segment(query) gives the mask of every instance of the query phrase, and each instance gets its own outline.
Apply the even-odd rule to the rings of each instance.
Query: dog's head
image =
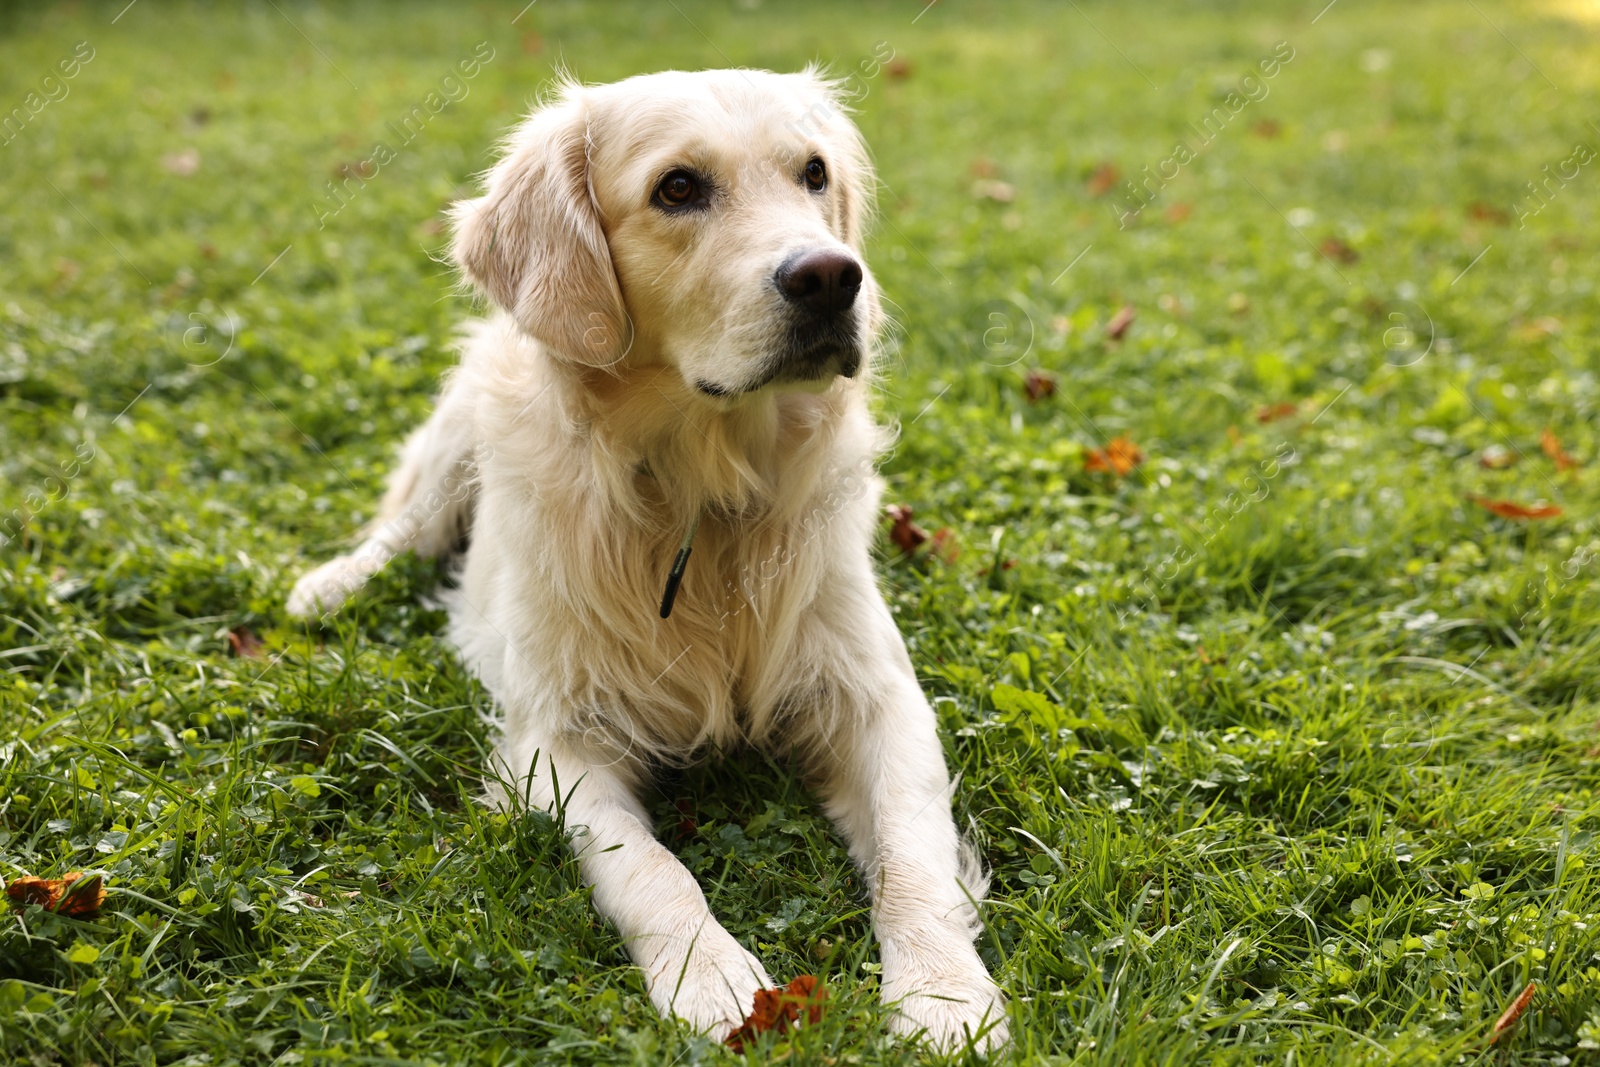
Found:
[[[815,74],[730,70],[646,75],[594,88],[568,83],[515,130],[503,159],[489,173],[486,196],[455,205],[453,254],[467,276],[528,333],[561,357],[596,366],[619,367],[624,360],[668,363],[703,396],[732,398],[773,385],[824,387],[836,377],[860,372],[881,319],[877,289],[861,255],[861,232],[873,178],[864,147],[833,86]]]

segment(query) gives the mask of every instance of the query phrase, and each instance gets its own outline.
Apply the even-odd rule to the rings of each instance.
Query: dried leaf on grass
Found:
[[[1355,262],[1360,258],[1359,253],[1346,242],[1335,236],[1330,236],[1322,241],[1318,249],[1323,256],[1329,259],[1348,264]]]
[[[1025,372],[1023,383],[1025,393],[1030,403],[1035,403],[1052,396],[1056,393],[1058,381],[1056,374],[1046,370],[1035,368]]]
[[[1106,336],[1112,340],[1120,341],[1124,336],[1136,318],[1136,311],[1132,305],[1125,305],[1111,318],[1106,327]]]
[[[72,872],[59,879],[48,879],[26,876],[15,879],[6,885],[6,895],[18,906],[36,904],[63,915],[80,916],[95,912],[103,905],[105,893],[101,875],[86,876],[81,872]]]
[[[1544,454],[1554,462],[1560,471],[1565,471],[1582,465],[1566,452],[1561,441],[1549,428],[1545,428],[1541,435],[1541,447]]]
[[[1097,197],[1103,196],[1115,186],[1121,175],[1118,167],[1109,161],[1098,164],[1086,181],[1086,187],[1090,195]]]
[[[1514,1029],[1531,1003],[1537,991],[1537,983],[1530,981],[1523,990],[1495,1023],[1490,1036],[1490,1044],[1497,1043]]]
[[[1536,520],[1557,517],[1563,513],[1559,506],[1548,504],[1526,505],[1506,500],[1498,500],[1472,495],[1471,499],[1480,506],[1494,514],[1508,519],[1525,520]]]
[[[825,1009],[827,991],[813,975],[801,975],[782,989],[765,989],[757,991],[751,1013],[741,1026],[728,1035],[725,1043],[737,1053],[744,1053],[746,1042],[753,1042],[759,1034],[769,1032],[783,1033],[803,1023],[810,1026],[820,1022]]]
[[[246,627],[237,627],[229,631],[227,635],[232,652],[236,657],[251,659],[263,659],[263,643],[259,637]]]
[[[1118,436],[1110,441],[1104,448],[1090,449],[1085,457],[1085,469],[1090,472],[1103,471],[1112,473],[1118,477],[1124,477],[1144,462],[1145,457],[1141,448],[1130,439],[1124,436]]]
[[[1270,423],[1296,414],[1299,409],[1297,403],[1284,401],[1260,406],[1256,412],[1256,420],[1262,424]]]
[[[887,506],[886,511],[892,522],[890,540],[905,553],[910,554],[929,539],[928,532],[912,522],[913,510],[909,505],[892,504]]]
[[[1469,205],[1467,209],[1468,216],[1474,220],[1490,222],[1497,225],[1506,225],[1509,221],[1509,214],[1502,209],[1479,201]]]

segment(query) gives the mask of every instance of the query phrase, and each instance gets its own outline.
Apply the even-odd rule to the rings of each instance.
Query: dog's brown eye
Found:
[[[808,163],[804,171],[806,185],[813,191],[822,191],[827,186],[827,174],[826,167],[820,159],[813,158]]]
[[[661,206],[669,208],[680,208],[688,206],[702,199],[700,181],[688,171],[678,170],[670,173],[662,179],[656,190],[655,199]]]

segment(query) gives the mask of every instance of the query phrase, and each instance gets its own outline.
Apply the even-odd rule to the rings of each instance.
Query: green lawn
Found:
[[[337,550],[372,508],[401,435],[424,418],[454,327],[474,310],[453,290],[439,218],[559,63],[591,82],[664,67],[831,65],[854,80],[883,181],[871,259],[895,317],[878,408],[901,425],[888,494],[945,541],[908,561],[883,537],[883,579],[961,776],[955,807],[995,871],[982,951],[1011,997],[1015,1060],[1085,1063],[1600,1063],[1600,593],[1597,263],[1600,5],[1597,0],[1123,4],[577,3],[187,5],[0,5],[0,358],[0,877],[103,871],[106,907],[85,919],[14,908],[0,920],[0,1057],[9,1063],[704,1063],[736,1056],[655,1016],[614,932],[596,919],[552,819],[477,806],[488,700],[441,640],[442,614],[419,603],[442,576],[436,564],[400,559],[327,629],[291,625],[281,607],[294,576]],[[886,1038],[862,884],[789,766],[738,756],[659,782],[660,830],[705,886],[716,914],[780,976],[823,975],[834,997],[824,1024],[752,1056],[826,1065],[921,1062],[922,1052]],[[434,91],[442,109],[342,204],[327,192]],[[1090,451],[1124,435],[1147,457],[1126,479],[1085,469]],[[1493,1020],[1531,980],[1539,992],[1518,1028],[1488,1047]],[[1497,516],[1477,499],[1562,509],[1539,520]],[[1029,403],[1024,376],[1039,367],[1060,376],[1056,395]],[[1139,204],[1103,167],[1149,182]]]

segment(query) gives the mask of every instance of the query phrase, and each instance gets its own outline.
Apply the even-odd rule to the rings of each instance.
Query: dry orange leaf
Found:
[[[263,643],[258,636],[246,627],[237,627],[229,631],[227,635],[230,646],[234,655],[241,658],[256,659],[262,658]]]
[[[1265,424],[1294,415],[1299,409],[1297,404],[1292,402],[1279,402],[1261,406],[1257,409],[1256,418],[1259,423]]]
[[[1113,340],[1121,340],[1124,336],[1136,318],[1136,312],[1132,305],[1125,305],[1111,318],[1106,327],[1107,337]]]
[[[813,975],[801,975],[782,989],[764,989],[756,992],[751,1013],[741,1026],[728,1035],[725,1042],[736,1053],[743,1053],[747,1042],[753,1042],[759,1034],[767,1032],[782,1033],[801,1024],[803,1011],[805,1024],[813,1025],[821,1021],[827,998],[827,991]]]
[[[1497,225],[1506,225],[1509,221],[1509,216],[1507,212],[1499,208],[1479,201],[1468,205],[1467,214],[1474,220],[1491,222]]]
[[[1028,370],[1025,374],[1023,383],[1025,393],[1029,402],[1036,403],[1055,394],[1057,387],[1057,376],[1052,372],[1037,368]]]
[[[930,548],[930,552],[946,564],[952,564],[960,557],[960,548],[955,536],[954,531],[947,527],[941,527],[932,535]]]
[[[84,876],[83,872],[72,872],[59,879],[49,879],[27,876],[15,879],[6,886],[6,895],[18,905],[38,904],[45,908],[65,915],[82,916],[96,911],[103,905],[105,893],[101,875]]]
[[[999,173],[999,168],[993,160],[987,157],[978,157],[972,161],[969,167],[969,171],[974,178],[996,178]]]
[[[1560,440],[1549,428],[1545,428],[1541,435],[1541,447],[1545,455],[1552,460],[1560,471],[1565,471],[1581,465],[1566,452]]]
[[[1562,514],[1562,509],[1555,505],[1525,505],[1505,500],[1496,500],[1479,496],[1469,498],[1492,513],[1508,519],[1533,520],[1557,517]]]
[[[1537,983],[1530,981],[1528,984],[1496,1022],[1491,1032],[1490,1043],[1496,1043],[1513,1030],[1531,1003],[1537,991]]]
[[[1359,254],[1349,244],[1337,237],[1330,236],[1323,241],[1319,247],[1321,254],[1327,258],[1348,264],[1359,260]]]
[[[1099,197],[1104,195],[1112,189],[1120,178],[1120,170],[1115,164],[1108,161],[1099,163],[1086,181],[1086,189],[1092,196]]]
[[[905,58],[897,57],[889,60],[883,67],[884,72],[893,80],[902,80],[910,76],[913,70],[912,64]]]
[[[1255,135],[1264,139],[1276,139],[1281,135],[1282,129],[1281,125],[1278,121],[1270,119],[1262,119],[1254,124],[1251,129]]]
[[[1192,212],[1192,206],[1189,202],[1179,201],[1169,206],[1165,212],[1165,217],[1171,222],[1180,222],[1188,218]]]
[[[1144,461],[1144,454],[1137,444],[1125,436],[1118,436],[1110,441],[1103,449],[1092,449],[1085,455],[1085,470],[1090,471],[1108,471],[1119,477],[1124,477]]]
[[[929,539],[928,533],[912,522],[913,509],[908,505],[891,504],[887,506],[886,511],[893,524],[890,533],[890,540],[905,553],[909,555]]]

